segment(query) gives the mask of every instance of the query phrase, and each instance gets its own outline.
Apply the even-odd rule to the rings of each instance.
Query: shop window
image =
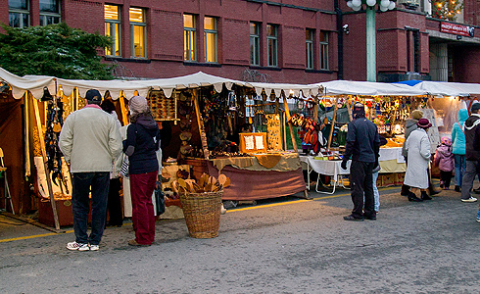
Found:
[[[314,53],[314,30],[308,29],[306,29],[306,69],[314,69],[314,56],[313,51]]]
[[[197,61],[196,36],[196,19],[194,15],[184,14],[184,60],[190,62]]]
[[[108,56],[121,56],[121,48],[120,27],[121,22],[120,17],[120,10],[119,6],[115,5],[105,5],[104,9],[105,13],[105,36],[108,36],[112,38],[112,46],[109,48],[105,48],[105,54]]]
[[[145,10],[141,8],[129,8],[129,17],[131,30],[132,42],[131,46],[132,52],[132,57],[137,58],[146,58],[146,27]]]
[[[204,22],[205,45],[205,62],[216,63],[217,61],[217,34],[218,36],[217,27],[217,19],[212,17],[205,17]]]
[[[250,64],[254,66],[259,66],[260,64],[260,25],[259,23],[251,22],[250,25],[250,55],[251,57]]]
[[[40,26],[44,26],[52,24],[56,24],[60,23],[61,19],[60,8],[60,1],[58,0],[40,0],[39,2],[40,18]]]
[[[407,53],[407,71],[410,72],[420,72],[420,31],[417,29],[407,29],[407,48],[409,48],[409,53]]]
[[[275,67],[279,66],[278,65],[278,26],[276,25],[268,24],[267,27],[267,56],[268,66]]]
[[[9,8],[9,26],[14,27],[21,28],[28,27],[30,22],[30,9],[28,0],[8,0]]]
[[[320,33],[320,55],[321,67],[319,67],[323,70],[328,70],[329,68],[329,36],[328,32],[322,31]]]

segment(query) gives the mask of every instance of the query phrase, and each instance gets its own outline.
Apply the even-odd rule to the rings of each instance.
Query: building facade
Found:
[[[161,0],[115,0],[105,1],[83,0],[0,0],[1,7],[9,7],[0,12],[0,21],[15,27],[35,26],[61,22],[92,33],[97,32],[111,36],[113,40],[113,47],[99,50],[106,62],[116,64],[115,75],[122,78],[162,78],[189,74],[199,71],[230,78],[253,81],[300,83],[311,83],[337,79],[366,80],[366,19],[364,9],[355,12],[342,0]],[[397,81],[409,79],[418,79],[465,82],[480,82],[480,73],[476,70],[480,64],[480,31],[478,26],[480,5],[474,0],[464,0],[452,16],[445,14],[440,16],[440,6],[450,1],[408,0],[397,0],[396,10],[376,14],[376,64],[378,81]]]

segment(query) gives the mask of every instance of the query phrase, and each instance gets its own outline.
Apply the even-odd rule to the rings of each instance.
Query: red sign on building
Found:
[[[458,35],[470,37],[474,37],[474,27],[472,26],[467,26],[446,22],[442,22],[441,25],[440,31],[443,32]]]

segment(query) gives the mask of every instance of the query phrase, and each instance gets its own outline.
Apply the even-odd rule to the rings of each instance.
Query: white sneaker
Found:
[[[90,249],[88,245],[89,244],[83,243],[78,243],[75,241],[73,242],[67,243],[66,249],[67,248],[69,250],[85,251],[89,251]]]
[[[476,202],[477,200],[477,198],[471,197],[467,199],[461,199],[462,202],[473,203],[471,202]]]
[[[99,245],[90,245],[90,251],[98,251],[99,249]]]
[[[480,223],[480,218],[477,218],[476,221]]]

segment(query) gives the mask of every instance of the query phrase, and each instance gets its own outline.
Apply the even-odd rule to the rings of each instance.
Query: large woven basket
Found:
[[[217,237],[220,225],[220,219],[222,199],[223,191],[216,192],[194,193],[189,193],[179,194],[186,223],[190,236],[196,238],[212,238]]]

